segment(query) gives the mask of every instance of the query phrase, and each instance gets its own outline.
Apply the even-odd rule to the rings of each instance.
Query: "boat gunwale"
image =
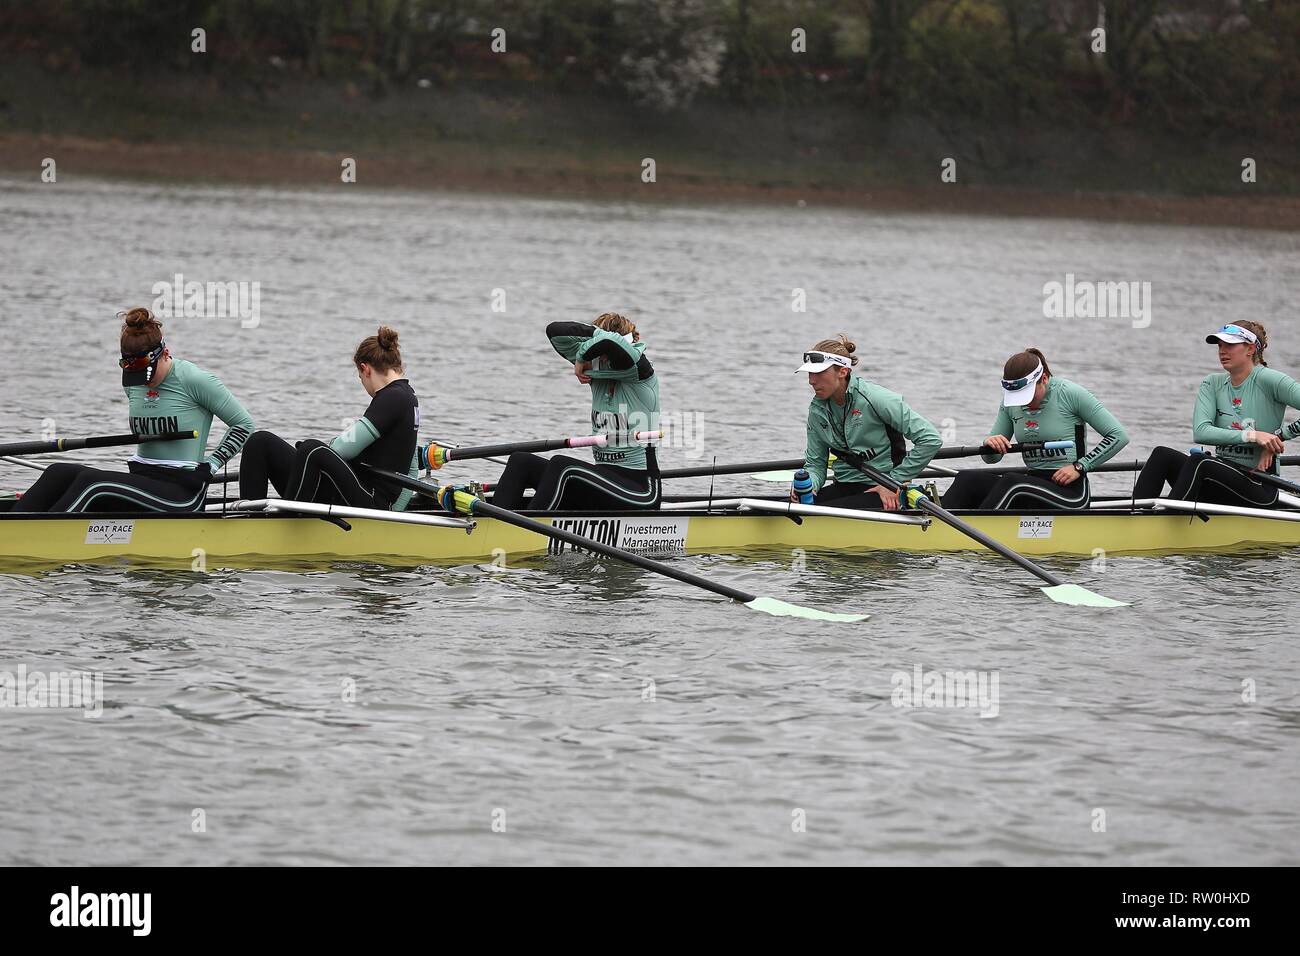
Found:
[[[127,512],[27,512],[16,514],[0,510],[0,521],[20,522],[30,520],[81,521],[141,520],[258,519],[329,520],[328,516],[286,511],[239,511],[231,509],[174,513],[151,511]],[[798,518],[805,520],[839,517],[833,515],[746,511],[732,508],[712,510],[702,508],[685,510],[557,510],[543,511],[517,510],[518,514],[535,519],[560,518],[639,518],[653,517],[674,518],[703,517]],[[1227,517],[1270,520],[1261,515],[1227,515],[1187,510],[1178,512],[1152,508],[1106,508],[1102,509],[950,509],[951,514],[966,518],[1005,517],[1042,517],[1063,518],[1086,517],[1185,516],[1189,519]],[[407,509],[407,514],[455,517],[452,513],[434,509]],[[1300,507],[1278,507],[1263,510],[1300,513]],[[348,520],[385,520],[381,518],[351,518]],[[762,499],[784,503],[784,498]],[[898,513],[912,514],[911,510]]]

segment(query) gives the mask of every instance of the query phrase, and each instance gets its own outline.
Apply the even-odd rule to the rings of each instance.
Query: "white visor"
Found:
[[[1258,346],[1258,337],[1249,330],[1234,324],[1224,325],[1220,330],[1207,336],[1206,341],[1208,345],[1217,342],[1228,344],[1243,344],[1247,343]]]
[[[849,358],[835,353],[815,351],[803,352],[803,364],[795,371],[813,373],[820,372],[834,365],[852,369],[852,363]]]
[[[1027,376],[1019,379],[1002,381],[1003,395],[1003,405],[1009,407],[1024,406],[1033,400],[1036,385],[1043,373],[1043,367],[1041,363]]]

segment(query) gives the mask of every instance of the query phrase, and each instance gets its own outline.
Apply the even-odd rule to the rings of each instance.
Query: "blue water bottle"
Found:
[[[813,483],[810,475],[806,470],[801,468],[794,473],[793,480],[793,487],[800,504],[812,504],[814,500]]]

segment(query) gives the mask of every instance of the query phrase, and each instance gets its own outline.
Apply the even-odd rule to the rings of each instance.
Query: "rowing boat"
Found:
[[[570,546],[491,518],[467,520],[440,513],[387,513],[271,500],[249,510],[173,515],[62,515],[42,514],[0,515],[0,567],[7,570],[34,565],[130,563],[148,566],[186,566],[261,567],[316,562],[360,562],[399,565],[483,563],[532,555],[556,554]],[[983,549],[952,527],[916,514],[825,514],[832,509],[791,505],[772,499],[731,499],[726,502],[669,504],[664,511],[611,513],[525,512],[541,521],[632,552],[650,556],[801,549],[822,552],[957,552]],[[1163,554],[1300,546],[1300,510],[1223,509],[1157,500],[1133,509],[1120,501],[1082,513],[959,512],[967,522],[999,542],[1031,555]]]

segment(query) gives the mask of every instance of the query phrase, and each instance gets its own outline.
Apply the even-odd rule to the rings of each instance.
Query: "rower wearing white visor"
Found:
[[[823,340],[805,353],[798,372],[806,372],[815,396],[808,411],[805,467],[811,479],[814,504],[840,508],[897,510],[900,494],[877,484],[856,467],[865,463],[902,485],[919,475],[942,446],[940,436],[932,424],[911,409],[899,394],[851,373],[857,363],[856,346],[843,333],[836,339]],[[828,456],[833,452],[836,458],[833,467],[836,483],[826,486]],[[791,499],[799,501],[799,492],[792,488]],[[913,447],[908,451],[905,440],[911,440]]]
[[[1214,446],[1215,458],[1207,454],[1189,455],[1166,446],[1154,449],[1137,480],[1133,494],[1138,498],[1159,497],[1167,482],[1171,487],[1168,497],[1219,504],[1271,507],[1278,502],[1278,487],[1248,475],[1253,469],[1277,475],[1276,456],[1282,452],[1284,440],[1300,435],[1300,421],[1283,428],[1287,408],[1300,409],[1300,383],[1284,373],[1268,367],[1263,355],[1268,343],[1267,332],[1260,323],[1244,321],[1226,325],[1206,337],[1206,343],[1217,345],[1219,363],[1223,370],[1207,375],[1199,387],[1193,413],[1193,439],[1200,445]]]
[[[1031,447],[1021,452],[1026,469],[978,469],[962,471],[942,497],[944,507],[958,509],[1085,509],[1091,501],[1087,472],[1110,459],[1129,443],[1125,429],[1091,392],[1070,380],[1053,376],[1042,350],[1031,347],[1010,357],[1003,369],[1002,402],[989,437],[982,443],[992,451],[982,456],[986,463],[997,463],[1010,448],[1011,440]],[[1085,454],[1087,425],[1103,436],[1097,445]]]

